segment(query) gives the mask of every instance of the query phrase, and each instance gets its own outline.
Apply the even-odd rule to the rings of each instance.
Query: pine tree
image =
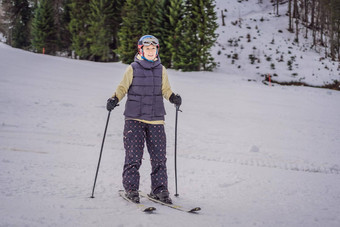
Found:
[[[59,48],[62,50],[70,51],[71,43],[71,34],[69,30],[68,31],[68,26],[71,20],[71,14],[70,16],[71,10],[71,5],[70,7],[71,1],[72,0],[64,0],[62,3],[61,16],[60,14],[59,41]]]
[[[140,18],[142,34],[144,35],[151,34],[149,35],[154,35],[159,32],[159,29],[157,25],[157,14],[160,7],[159,0],[142,0],[141,3],[140,11],[141,15]]]
[[[112,34],[112,39],[109,45],[111,49],[113,52],[112,53],[113,57],[112,57],[114,61],[118,61],[119,59],[117,53],[116,54],[117,50],[119,44],[118,33],[120,26],[122,22],[122,9],[126,1],[127,0],[112,0],[113,4],[113,13],[112,18],[109,18],[110,22],[110,31]]]
[[[180,41],[177,49],[178,57],[174,61],[174,68],[181,69],[184,71],[189,71],[212,70],[216,65],[210,51],[216,40],[217,36],[215,32],[218,26],[216,22],[217,17],[215,11],[214,0],[187,0],[185,3],[185,16],[183,20],[183,37]]]
[[[119,46],[117,51],[122,62],[129,64],[134,61],[134,57],[137,51],[137,43],[139,39],[142,35],[142,31],[141,27],[143,22],[141,19],[141,9],[143,6],[141,0],[127,0],[123,7],[122,14],[122,24],[120,29],[118,33],[119,42]]]
[[[5,12],[5,20],[9,21],[10,25],[11,33],[10,31],[11,36],[7,35],[9,38],[10,45],[17,48],[28,48],[30,44],[30,22],[32,14],[32,10],[27,0],[3,0],[1,4]]]
[[[90,45],[90,60],[101,61],[109,61],[112,57],[112,51],[109,45],[112,39],[112,35],[110,29],[110,23],[113,23],[108,19],[112,19],[113,15],[113,6],[111,0],[90,0],[90,14],[88,18],[87,23],[89,26],[89,31],[87,35],[87,40]]]
[[[183,7],[185,13],[184,17],[182,21],[182,32],[181,30],[182,36],[178,41],[178,45],[174,49],[177,53],[173,59],[173,65],[175,69],[180,69],[184,71],[199,71],[199,60],[198,53],[199,51],[197,47],[197,21],[194,20],[194,13],[193,15],[194,9],[193,0],[186,0]]]
[[[160,57],[164,59],[164,63],[168,66],[185,71],[212,70],[215,64],[211,55],[209,52],[216,39],[215,31],[217,27],[216,18],[213,1],[193,0],[173,0],[167,1],[163,0],[159,6],[158,0],[144,0],[140,1],[134,0],[128,0],[125,5],[123,11],[123,22],[119,34],[120,46],[119,44],[118,52],[123,63],[131,63],[136,52],[137,40],[143,35],[149,34],[158,36],[160,43]],[[158,8],[160,14],[157,15]]]
[[[56,43],[58,52],[60,49],[61,51],[62,46],[61,41],[61,37],[62,31],[61,33],[62,23],[63,7],[63,1],[66,1],[64,0],[51,0],[51,2],[53,10],[53,18],[56,30],[55,29],[56,37]]]
[[[140,37],[144,35],[152,35],[156,36],[162,32],[159,26],[159,18],[157,18],[158,11],[161,6],[159,0],[127,0],[123,8],[122,15],[122,25],[120,30],[118,33],[119,41],[119,45],[118,50],[119,56],[123,63],[131,63],[134,59],[134,57],[137,51],[137,43]],[[160,39],[163,37],[158,37]]]
[[[195,13],[197,13],[196,17],[199,18],[200,23],[198,23],[198,34],[199,42],[200,70],[210,71],[217,66],[210,52],[211,48],[215,43],[217,38],[217,34],[215,32],[218,26],[216,22],[217,18],[215,10],[215,5],[213,0],[199,0],[199,7],[197,7]]]
[[[156,25],[159,30],[159,31],[154,34],[158,39],[159,37],[159,44],[160,46],[159,55],[163,65],[167,68],[171,68],[171,54],[170,49],[169,49],[167,44],[169,40],[171,35],[174,31],[174,27],[171,26],[170,21],[170,12],[171,2],[174,2],[170,0],[161,0],[160,5],[160,7],[157,13],[157,17],[156,19],[157,25]]]
[[[86,37],[87,32],[88,34],[89,27],[87,23],[86,24],[86,19],[90,13],[90,9],[89,4],[90,0],[72,0],[70,7],[71,11],[70,12],[70,22],[68,26],[68,30],[70,31],[71,37],[71,48],[80,59],[88,59],[90,55],[90,44]]]
[[[163,38],[167,48],[167,53],[170,59],[169,66],[167,67],[172,67],[176,68],[176,63],[175,64],[173,63],[177,61],[178,57],[178,51],[179,45],[181,42],[183,30],[183,26],[182,22],[184,17],[184,11],[183,0],[172,0],[170,1],[169,12],[169,16],[166,17],[169,18],[169,28],[165,27],[164,32],[162,32],[162,40]]]
[[[34,13],[34,16],[32,24],[32,47],[39,53],[43,52],[43,48],[45,49],[45,53],[50,54],[54,54],[56,50],[56,29],[54,23],[53,14],[53,10],[51,0],[41,0],[38,5]]]

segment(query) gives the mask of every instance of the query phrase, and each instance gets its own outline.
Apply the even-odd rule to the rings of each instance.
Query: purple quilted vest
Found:
[[[151,62],[144,60],[138,60],[135,56],[135,61],[131,65],[133,69],[133,80],[128,92],[124,115],[126,118],[130,118],[153,121],[156,120],[164,120],[164,115],[166,114],[163,101],[162,88],[162,65],[159,58],[156,62]]]

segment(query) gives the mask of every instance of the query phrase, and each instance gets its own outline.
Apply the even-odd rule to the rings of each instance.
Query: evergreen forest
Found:
[[[210,50],[217,40],[216,30],[218,27],[216,11],[216,2],[212,0],[0,0],[0,31],[6,38],[7,45],[44,54],[67,56],[79,59],[102,62],[122,61],[124,63],[131,63],[137,51],[137,42],[140,37],[146,34],[152,34],[160,40],[160,57],[165,67],[185,71],[210,71],[215,68],[216,64]],[[265,1],[271,1],[278,12],[283,9],[290,16],[287,22],[287,29],[298,34],[301,26],[310,27],[311,35],[306,32],[305,36],[321,37],[321,41],[314,38],[315,45],[323,45],[329,48],[329,55],[333,60],[340,59],[340,0],[258,0],[259,4]],[[280,4],[288,2],[288,8],[280,9]]]

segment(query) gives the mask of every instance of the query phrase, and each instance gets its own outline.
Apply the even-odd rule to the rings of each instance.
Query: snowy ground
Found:
[[[263,4],[258,4],[257,0],[242,1],[230,0],[217,0],[216,6],[218,18],[218,22],[220,26],[217,31],[219,35],[217,42],[219,43],[213,49],[213,53],[215,58],[219,64],[221,72],[227,72],[239,75],[250,80],[260,81],[264,80],[264,75],[270,74],[273,80],[281,82],[302,82],[310,85],[321,86],[334,83],[335,80],[340,81],[340,66],[339,62],[330,61],[330,58],[323,59],[325,56],[325,48],[320,47],[312,48],[312,32],[308,31],[306,39],[306,28],[300,24],[299,43],[294,42],[295,34],[288,32],[288,18],[286,15],[288,2],[279,6],[279,17],[273,13],[273,8],[271,1],[267,0],[263,1]],[[222,27],[221,10],[225,16],[225,26]],[[256,59],[251,65],[250,55],[254,56]],[[291,69],[289,69],[288,62],[291,62]]]
[[[339,109],[340,92],[323,89],[296,87],[265,86],[261,83],[249,82],[235,75],[215,72],[184,73],[168,70],[173,90],[181,94],[184,100],[179,119],[178,167],[179,175],[178,187],[180,198],[173,198],[175,203],[201,206],[203,211],[198,214],[188,214],[157,205],[157,213],[149,215],[141,212],[118,196],[117,191],[122,188],[121,177],[124,154],[122,139],[124,103],[112,112],[94,199],[90,199],[107,113],[104,102],[113,92],[127,66],[120,63],[103,64],[35,54],[12,48],[0,43],[0,202],[0,226],[158,226],[160,222],[164,226],[340,226],[340,219],[338,213],[340,202],[340,129],[340,118]],[[167,102],[167,108],[168,167],[170,190],[174,194],[174,107]],[[150,166],[147,152],[141,170],[141,190],[148,192],[150,184],[149,174]]]
[[[203,210],[198,214],[188,214],[143,201],[158,208],[155,214],[144,214],[118,196],[118,190],[122,188],[121,182],[124,154],[122,139],[124,99],[120,107],[112,111],[94,199],[90,197],[107,115],[105,100],[112,95],[127,66],[120,63],[96,63],[35,54],[12,48],[0,43],[0,226],[159,226],[290,226],[294,227],[307,226],[339,226],[340,188],[340,120],[340,91],[300,87],[264,86],[261,75],[269,72],[271,62],[266,62],[265,54],[275,60],[285,51],[283,63],[275,63],[279,81],[301,80],[318,86],[340,78],[335,64],[319,61],[320,55],[310,50],[303,52],[303,47],[285,43],[292,39],[293,34],[286,34],[284,17],[274,17],[268,13],[273,9],[269,4],[258,5],[251,1],[217,0],[218,11],[227,8],[226,27],[219,27],[219,46],[214,47],[214,53],[221,66],[214,72],[185,73],[169,70],[169,77],[173,90],[183,97],[182,111],[179,115],[178,168],[178,182],[179,198],[172,197],[174,202],[190,206],[200,206]],[[167,115],[166,121],[169,185],[171,193],[175,193],[174,174],[174,126],[175,108],[166,102]],[[150,170],[149,157],[146,151],[141,169],[141,189],[147,193],[150,189]],[[249,53],[258,54],[262,61],[256,65],[247,65]],[[293,70],[299,75],[291,76],[293,72],[287,71],[287,60],[297,54]],[[238,43],[240,47],[230,47],[228,40],[243,36]],[[239,53],[239,59],[232,64],[227,54]],[[241,17],[243,22],[243,29],[230,24],[234,21]],[[285,32],[267,36],[272,26]],[[260,38],[247,42],[247,33]],[[274,36],[276,48],[268,49]],[[264,22],[258,22],[264,16]]]

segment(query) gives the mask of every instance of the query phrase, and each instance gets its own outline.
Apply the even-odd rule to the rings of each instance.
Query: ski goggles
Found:
[[[151,45],[151,44],[156,46],[159,45],[159,42],[157,38],[153,37],[146,37],[148,38],[144,38],[142,41],[142,45],[147,46]]]

